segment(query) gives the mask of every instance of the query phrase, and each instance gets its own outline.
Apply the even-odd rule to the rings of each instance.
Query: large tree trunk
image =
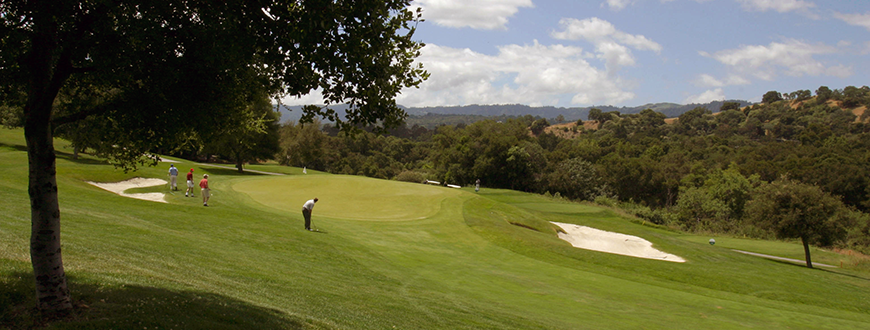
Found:
[[[60,223],[60,216],[56,175],[56,159],[53,144],[51,119],[53,103],[61,87],[69,76],[72,67],[68,52],[62,52],[59,58],[55,59],[55,51],[59,48],[57,44],[57,23],[52,20],[51,15],[43,15],[34,20],[34,33],[32,48],[26,61],[29,70],[30,80],[27,103],[24,108],[25,120],[25,138],[27,143],[29,167],[29,185],[28,190],[31,202],[31,219],[32,223],[30,247],[32,264],[34,271],[38,309],[47,312],[63,312],[72,309],[72,305],[61,256]]]
[[[60,216],[57,185],[56,180],[56,163],[51,133],[48,123],[36,128],[29,121],[25,128],[25,135],[27,142],[29,166],[29,192],[31,203],[31,213],[32,225],[30,247],[32,264],[36,281],[36,291],[39,309],[45,311],[55,311],[70,310],[72,306],[62,261],[60,237]]]
[[[809,248],[808,241],[807,239],[802,237],[802,241],[804,249],[806,262],[808,268],[813,268],[811,260],[810,252]]]

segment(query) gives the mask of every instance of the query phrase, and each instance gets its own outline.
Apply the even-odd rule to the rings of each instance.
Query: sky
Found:
[[[870,84],[870,1],[865,0],[413,0],[411,9],[422,8],[424,21],[418,24],[414,39],[426,43],[418,60],[432,76],[417,88],[404,89],[397,99],[398,104],[410,107],[449,106],[480,104],[523,104],[533,106],[584,107],[599,105],[632,106],[663,102],[686,104],[725,100],[744,100],[759,102],[764,93],[773,90],[783,93],[806,89],[813,92],[821,86],[837,89]],[[321,104],[320,95],[316,92],[304,97],[284,99],[286,105]]]

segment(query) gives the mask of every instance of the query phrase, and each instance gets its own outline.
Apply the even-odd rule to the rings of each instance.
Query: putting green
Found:
[[[302,206],[308,199],[319,198],[314,211],[315,216],[341,219],[379,221],[416,220],[432,216],[438,212],[444,199],[463,192],[447,188],[430,186],[419,184],[341,175],[318,175],[300,176],[263,177],[236,183],[232,186],[233,190],[249,195],[255,201],[272,208],[301,213]]]

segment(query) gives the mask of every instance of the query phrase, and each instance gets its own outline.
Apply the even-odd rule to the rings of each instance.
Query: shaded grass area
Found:
[[[50,327],[56,329],[79,329],[84,328],[107,329],[221,329],[310,329],[323,327],[315,323],[274,309],[258,306],[233,298],[210,293],[121,284],[108,285],[95,283],[91,279],[74,276],[68,277],[75,304],[74,311],[64,317],[52,319],[40,317],[31,301],[34,290],[33,273],[25,270],[27,265],[10,266],[6,264],[0,277],[0,327],[11,329],[28,329]],[[10,268],[22,270],[10,272]]]

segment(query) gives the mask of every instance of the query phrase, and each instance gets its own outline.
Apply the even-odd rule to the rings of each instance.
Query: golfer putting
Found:
[[[319,198],[315,198],[305,202],[302,209],[302,213],[304,218],[304,226],[307,231],[312,231],[311,226],[311,214],[315,205]]]

